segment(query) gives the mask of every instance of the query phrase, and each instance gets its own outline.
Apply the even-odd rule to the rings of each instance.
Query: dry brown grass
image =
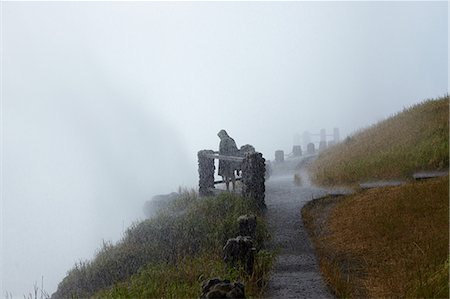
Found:
[[[405,297],[448,298],[449,202],[449,181],[447,177],[409,184],[403,186],[374,189],[343,198],[307,205],[302,212],[307,226],[313,232],[312,237],[318,252],[322,272],[330,285],[339,297]],[[328,206],[334,205],[322,225],[314,220],[323,217],[323,208]]]
[[[407,109],[383,121],[357,133],[320,154],[318,159],[314,161],[311,167],[314,182],[324,185],[351,184],[364,180],[377,179],[402,178],[410,176],[413,172],[423,170],[449,169],[449,95],[436,100],[428,100]]]

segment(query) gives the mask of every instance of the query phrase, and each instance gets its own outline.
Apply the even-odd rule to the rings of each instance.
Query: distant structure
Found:
[[[326,142],[327,137],[326,132],[326,130],[325,129],[321,129],[320,132],[320,142]]]
[[[302,155],[302,150],[301,145],[294,145],[292,151],[292,153],[294,157],[298,157]]]
[[[299,133],[295,133],[293,139],[293,145],[296,146],[300,146],[302,143],[302,137]]]
[[[307,146],[307,154],[314,154],[315,152],[315,147],[314,143],[309,143]]]
[[[279,163],[284,162],[284,151],[282,150],[278,150],[276,151],[275,152],[275,162]]]
[[[296,157],[300,157],[302,154],[302,146],[301,148],[302,141],[302,137],[300,134],[296,133],[294,136],[293,141],[292,156]]]
[[[302,144],[305,148],[311,141],[311,135],[308,131],[304,131],[302,135]]]
[[[339,128],[335,127],[333,130],[333,134],[327,134],[326,129],[322,128],[319,133],[311,133],[305,130],[301,136],[301,142],[299,139],[299,134],[294,134],[294,147],[300,145],[307,149],[307,153],[309,154],[308,148],[309,144],[313,143],[316,149],[318,147],[318,151],[322,151],[327,148],[340,142],[340,135]],[[332,139],[327,141],[328,137],[332,137]]]
[[[336,143],[340,142],[340,137],[339,128],[334,128],[333,131],[333,139],[334,143]]]
[[[327,142],[325,141],[320,141],[319,146],[319,150],[320,152],[326,149],[327,147]]]

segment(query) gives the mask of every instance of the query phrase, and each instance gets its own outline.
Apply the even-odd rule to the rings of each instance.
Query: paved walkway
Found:
[[[300,172],[302,182],[302,186],[295,186],[294,181],[295,166],[299,161],[287,161],[284,166],[274,170],[274,174],[266,183],[267,222],[272,236],[271,249],[279,249],[279,253],[271,279],[270,279],[266,296],[270,298],[334,298],[329,292],[320,274],[313,248],[301,219],[301,208],[307,201],[325,194],[325,190],[311,186],[305,171]]]

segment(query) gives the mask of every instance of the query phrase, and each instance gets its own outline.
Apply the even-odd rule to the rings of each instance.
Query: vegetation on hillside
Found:
[[[90,297],[165,298],[191,298],[200,296],[200,285],[203,280],[217,277],[243,281],[246,285],[246,293],[250,296],[259,296],[266,284],[272,261],[272,255],[263,250],[263,241],[269,237],[258,209],[253,201],[234,194],[225,193],[215,197],[199,198],[195,192],[185,192],[154,217],[134,225],[126,231],[122,240],[116,244],[105,243],[93,260],[77,263],[59,285],[53,298]],[[237,236],[238,230],[237,218],[241,215],[250,213],[257,215],[257,227],[256,246],[259,251],[256,258],[253,274],[247,274],[241,269],[226,269],[222,259],[222,248],[228,239]]]
[[[448,254],[449,234],[449,180],[448,176],[424,181],[411,181],[413,172],[431,170],[447,170],[449,166],[449,95],[441,98],[422,102],[351,136],[320,154],[310,167],[313,182],[323,185],[349,185],[368,180],[409,179],[407,184],[395,187],[386,187],[359,191],[351,196],[328,197],[311,201],[302,210],[303,219],[316,247],[322,273],[327,282],[338,297],[350,297],[445,298],[449,297],[449,258]]]
[[[400,178],[405,178],[417,171],[449,169],[449,95],[441,98],[428,100],[408,108],[401,112],[364,130],[358,132],[320,154],[318,158],[311,164],[312,180],[322,185],[344,185],[353,184],[365,180]]]
[[[338,297],[403,298],[449,298],[449,262],[448,258],[449,228],[448,216],[449,212],[448,196],[449,192],[449,180],[447,176],[422,182],[415,182],[400,186],[367,190],[347,197],[327,198],[311,201],[302,210],[303,219],[311,235],[319,257],[321,270],[326,280]]]

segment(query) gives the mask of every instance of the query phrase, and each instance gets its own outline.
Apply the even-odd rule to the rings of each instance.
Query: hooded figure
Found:
[[[234,156],[238,156],[239,151],[234,140],[229,136],[225,130],[221,130],[218,134],[220,139],[219,150],[219,155]],[[226,189],[229,190],[229,183],[231,179],[233,188],[235,191],[235,175],[234,173],[238,166],[236,162],[231,161],[219,160],[219,165],[218,174],[223,177],[223,181],[225,181],[226,185]]]

